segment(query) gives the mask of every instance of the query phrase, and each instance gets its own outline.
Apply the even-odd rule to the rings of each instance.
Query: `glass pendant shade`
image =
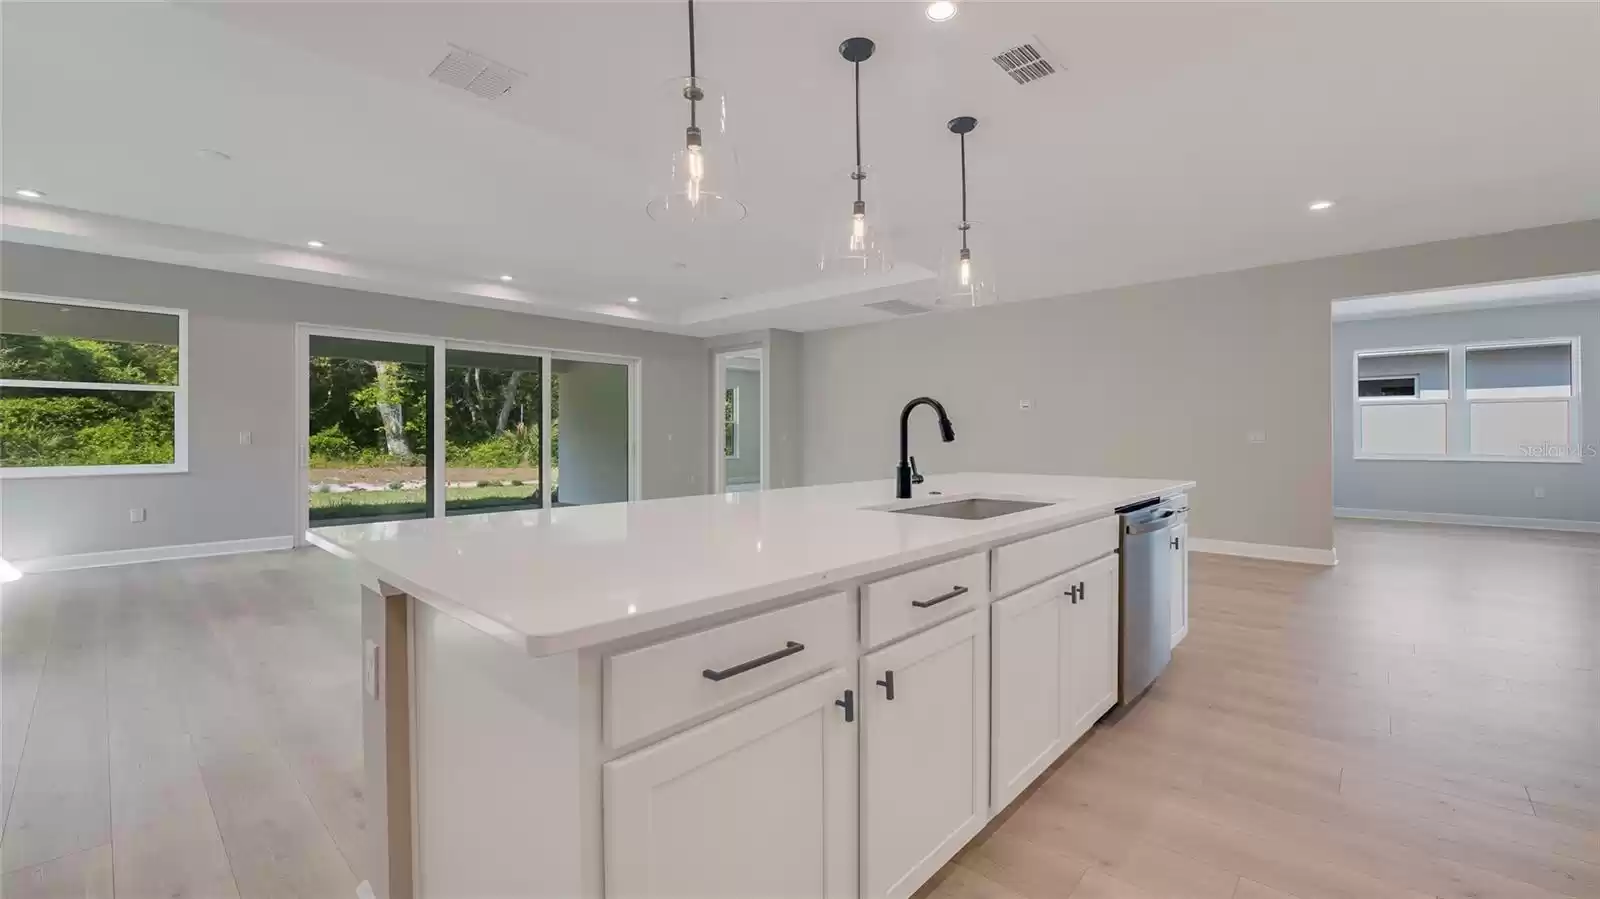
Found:
[[[674,112],[657,130],[664,136],[652,135],[652,139],[668,141],[661,154],[664,181],[656,187],[645,209],[654,221],[672,224],[724,224],[742,221],[747,213],[745,205],[732,196],[739,177],[737,155],[727,134],[727,97],[702,77],[686,76],[672,80],[661,102]]]
[[[883,209],[879,197],[883,192],[875,186],[876,174],[871,167],[863,167],[862,200],[856,203],[854,170],[835,179],[836,199],[830,196],[830,215],[825,227],[818,267],[826,274],[853,275],[867,275],[892,271],[893,263],[886,237]]]
[[[958,230],[941,255],[937,283],[937,305],[953,307],[988,305],[997,301],[993,260],[986,258],[979,249],[963,248]]]

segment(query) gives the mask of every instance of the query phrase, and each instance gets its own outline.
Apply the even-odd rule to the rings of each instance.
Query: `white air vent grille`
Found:
[[[897,316],[906,316],[924,313],[932,311],[926,307],[898,299],[889,300],[865,304],[866,308],[874,309]]]
[[[449,53],[431,71],[429,77],[444,84],[465,90],[483,99],[495,99],[509,92],[524,76],[521,72],[451,44]]]
[[[1057,72],[1056,66],[1050,62],[1042,45],[1035,41],[1025,42],[1006,50],[992,58],[1002,71],[1019,84],[1027,84]]]

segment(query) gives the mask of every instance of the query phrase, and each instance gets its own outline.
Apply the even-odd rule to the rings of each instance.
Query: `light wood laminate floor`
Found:
[[[1444,527],[1340,522],[1338,567],[1331,570],[1212,556],[1193,556],[1191,634],[1151,693],[1128,713],[1108,719],[922,892],[936,899],[1285,899],[1540,899],[1600,896],[1600,537]],[[357,583],[333,557],[306,550],[34,576],[4,587],[0,682],[3,897],[349,897],[364,878]]]

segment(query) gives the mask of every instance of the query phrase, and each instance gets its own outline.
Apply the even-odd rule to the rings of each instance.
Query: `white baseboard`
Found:
[[[1261,544],[1191,537],[1189,550],[1196,552],[1229,555],[1279,561],[1328,566],[1337,565],[1336,550],[1281,545]]]
[[[165,546],[39,558],[14,562],[15,568],[26,574],[211,556],[292,549],[295,543],[291,536],[281,536]]]
[[[1444,513],[1411,512],[1405,511],[1344,508],[1334,508],[1335,517],[1342,518],[1476,526],[1591,533],[1600,533],[1600,522],[1576,520],[1530,518]]]

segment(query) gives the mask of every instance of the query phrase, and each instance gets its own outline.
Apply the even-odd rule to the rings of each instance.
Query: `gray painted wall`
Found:
[[[557,500],[567,504],[591,504],[626,501],[628,497],[629,473],[629,432],[628,372],[626,366],[586,361],[557,360],[554,365],[559,385],[559,418],[557,428],[560,444]]]
[[[1336,323],[1333,328],[1332,397],[1334,412],[1334,495],[1335,507],[1508,517],[1600,521],[1600,458],[1588,458],[1579,464],[1547,464],[1520,462],[1355,460],[1353,450],[1351,368],[1355,351],[1388,347],[1530,338],[1577,336],[1588,353],[1600,352],[1600,300],[1435,314]],[[1600,363],[1580,358],[1585,429],[1581,442],[1592,446],[1600,442]],[[1550,382],[1550,363],[1535,356],[1521,366],[1501,365],[1483,370],[1474,386],[1521,386],[1523,381]],[[1546,490],[1543,499],[1533,496],[1537,486]]]
[[[803,485],[802,440],[802,342],[800,333],[780,330],[768,331],[765,373],[768,379],[768,433],[770,444],[768,455],[768,486],[773,489]]]
[[[738,458],[725,458],[725,477],[728,484],[760,483],[761,475],[761,444],[762,372],[757,369],[728,368],[725,373],[725,387],[738,389]]]
[[[1590,271],[1600,265],[1600,221],[1590,221],[969,310],[803,335],[804,473],[808,484],[890,477],[896,457],[896,415],[905,400],[927,393],[946,402],[959,435],[955,444],[941,445],[925,409],[914,420],[913,448],[925,473],[973,470],[1194,478],[1200,485],[1193,498],[1195,535],[1214,539],[1318,548],[1332,547],[1332,395],[1327,350],[1333,340],[1329,304],[1333,299]],[[1265,443],[1248,442],[1250,431],[1265,432]]]
[[[295,446],[304,424],[295,420],[294,335],[296,321],[641,357],[641,496],[648,498],[704,493],[708,480],[710,389],[705,342],[700,339],[55,249],[5,243],[0,244],[0,288],[15,292],[187,308],[190,312],[190,470],[187,474],[0,480],[0,554],[9,560],[166,545],[288,535],[294,531],[298,506]],[[127,521],[129,507],[147,508],[148,520],[135,525]],[[253,444],[239,446],[239,431],[252,431]]]

